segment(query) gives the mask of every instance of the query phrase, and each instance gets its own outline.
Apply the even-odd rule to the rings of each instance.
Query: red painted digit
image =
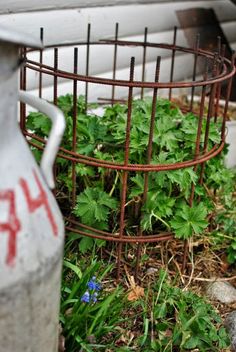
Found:
[[[27,201],[28,208],[30,213],[32,213],[37,209],[42,206],[45,208],[46,214],[49,221],[51,225],[54,236],[58,236],[58,231],[57,224],[56,224],[51,210],[48,201],[47,195],[43,188],[38,176],[35,171],[34,169],[33,171],[34,177],[39,190],[39,194],[37,198],[33,199],[31,196],[29,188],[26,180],[22,178],[19,181]]]
[[[7,232],[9,233],[8,244],[8,250],[6,260],[6,264],[10,266],[14,265],[14,261],[17,254],[17,247],[16,242],[17,238],[17,234],[20,230],[21,229],[21,225],[19,219],[17,218],[15,202],[15,196],[14,191],[10,190],[8,190],[0,192],[0,201],[7,202],[9,203],[9,214],[8,221],[4,223],[0,223],[0,231],[3,232]]]

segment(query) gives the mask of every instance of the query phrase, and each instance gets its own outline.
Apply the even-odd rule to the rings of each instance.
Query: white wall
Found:
[[[109,6],[113,6],[135,4],[145,4],[166,2],[166,0],[79,0],[81,1],[75,0],[43,0],[39,1],[31,0],[8,0],[7,2],[4,0],[0,0],[0,13],[4,14],[7,13],[15,13],[22,12],[37,11],[59,9],[66,9],[77,8],[92,7]],[[172,0],[172,2],[181,2],[178,0]],[[188,0],[182,0],[182,2]]]
[[[179,24],[175,13],[176,10],[197,7],[213,7],[218,18],[222,23],[232,22],[236,20],[236,6],[228,0],[209,0],[207,1],[194,1],[158,2],[143,5],[141,4],[121,6],[111,6],[87,8],[65,9],[62,10],[56,9],[48,11],[27,11],[18,13],[4,14],[0,15],[0,24],[4,24],[10,27],[27,32],[38,36],[40,27],[44,27],[45,31],[45,44],[52,44],[79,41],[85,39],[87,23],[91,23],[92,27],[91,34],[93,39],[108,38],[112,36],[114,32],[114,27],[116,22],[120,23],[120,37],[141,34],[145,26],[148,26],[150,33],[157,33],[170,30],[175,26]],[[31,8],[30,4],[35,3],[35,1],[27,0],[23,1]],[[0,0],[0,9],[4,8],[3,4],[4,0]],[[62,1],[68,5],[68,1]],[[41,1],[37,2],[41,7]],[[131,1],[126,1],[127,5]],[[17,4],[19,1],[13,1]]]
[[[0,0],[0,23],[39,37],[40,27],[44,27],[44,45],[50,45],[85,41],[88,23],[91,23],[91,40],[95,41],[102,38],[114,38],[115,23],[119,21],[119,39],[143,40],[144,27],[148,27],[148,41],[172,43],[173,34],[172,30],[178,23],[175,11],[195,7],[214,8],[216,14],[221,23],[224,32],[232,47],[236,50],[236,6],[228,0],[188,1],[178,1],[118,0],[114,1],[108,0],[91,1],[87,0],[43,0],[39,1],[27,0]],[[110,77],[112,66],[112,48],[107,46],[92,46],[91,53],[90,74]],[[118,77],[128,78],[129,56],[136,55],[136,73],[140,75],[142,57],[140,50],[118,48]],[[162,54],[161,73],[161,80],[168,80],[165,69],[170,63],[170,53],[153,50],[149,50],[148,58],[147,75],[152,79],[156,56]],[[73,47],[59,48],[59,68],[65,70],[71,70],[73,61]],[[175,78],[180,80],[191,75],[192,68],[189,64],[189,58],[181,54],[178,58],[178,69],[175,74]],[[28,75],[27,84],[27,89],[34,90],[38,85],[38,76],[34,71]],[[46,88],[43,95],[51,100],[52,92],[51,85],[53,80],[49,77],[43,77],[43,83]],[[79,47],[79,69],[81,73],[85,72],[84,48]],[[63,94],[72,89],[72,84],[60,80],[59,93]],[[44,63],[49,64],[53,63],[52,49],[44,53]],[[183,32],[179,29],[177,39],[178,45],[187,45]],[[32,59],[38,59],[38,53],[28,55]],[[102,95],[107,87],[99,86]],[[96,85],[96,93],[98,88]]]

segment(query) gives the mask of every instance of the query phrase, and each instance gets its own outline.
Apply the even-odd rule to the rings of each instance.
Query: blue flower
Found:
[[[88,283],[87,282],[87,287],[90,289],[88,290],[97,291],[101,290],[101,286],[100,284],[96,282],[96,278],[94,275]]]
[[[86,291],[81,298],[81,302],[88,303],[90,302],[90,293],[87,291]]]
[[[93,303],[96,303],[97,302],[97,298],[98,294],[99,293],[95,292],[91,295],[91,301],[92,299]]]
[[[88,281],[87,285],[88,289],[87,290],[83,295],[81,298],[81,302],[88,303],[96,303],[98,300],[98,291],[102,290],[101,289],[101,284],[100,284],[96,281],[96,277],[94,276]]]

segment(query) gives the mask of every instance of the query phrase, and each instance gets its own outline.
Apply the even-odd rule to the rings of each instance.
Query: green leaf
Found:
[[[171,225],[174,231],[177,238],[181,238],[186,239],[190,237],[194,234],[199,234],[206,228],[208,224],[206,220],[205,220],[207,213],[206,209],[204,205],[200,203],[199,205],[195,205],[192,207],[183,204],[181,209],[178,210],[175,215],[172,221],[171,220]]]
[[[73,104],[73,96],[70,94],[66,94],[66,95],[58,97],[57,102],[57,106],[62,110],[65,115],[72,114]]]
[[[229,247],[227,253],[228,251],[227,260],[230,265],[231,264],[235,263],[236,261],[236,254],[235,243],[236,242],[232,242],[230,246]],[[233,247],[232,244],[232,243],[233,243]]]
[[[48,135],[51,128],[51,120],[45,115],[39,112],[32,112],[28,115],[26,125],[28,129],[29,129],[41,137],[49,136]]]
[[[76,173],[81,176],[91,176],[91,177],[95,175],[95,171],[93,167],[87,166],[83,164],[77,164],[76,167]]]
[[[89,237],[86,237],[86,236],[82,238],[79,243],[79,248],[81,252],[81,253],[85,253],[89,250],[91,250],[94,244],[94,242],[93,238]]]
[[[156,316],[158,319],[163,318],[166,316],[167,312],[167,306],[166,302],[164,302],[162,303],[157,305],[155,308],[156,314],[157,312]]]
[[[87,187],[77,198],[77,202],[74,210],[74,214],[80,217],[82,222],[85,224],[92,226],[96,224],[105,224],[105,228],[108,221],[108,217],[111,211],[111,210],[115,210],[117,206],[117,202],[114,198],[110,197],[107,193],[98,188],[91,188]]]
[[[66,260],[63,261],[64,266],[72,270],[78,277],[79,278],[83,277],[82,276],[82,273],[79,267]]]
[[[133,184],[131,187],[130,198],[132,198],[134,197],[142,194],[144,189],[144,177],[140,174],[136,174],[135,177],[131,177],[131,182],[132,180]]]
[[[199,342],[199,338],[197,336],[193,336],[189,338],[188,338],[186,342],[184,344],[184,348],[189,349],[193,349],[197,347]]]

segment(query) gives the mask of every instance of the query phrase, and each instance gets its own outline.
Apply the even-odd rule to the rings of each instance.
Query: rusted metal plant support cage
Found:
[[[207,161],[220,153],[224,147],[225,139],[225,124],[232,79],[235,73],[234,56],[231,61],[224,57],[224,47],[218,37],[218,51],[213,53],[201,50],[199,46],[199,37],[196,38],[196,43],[194,48],[181,47],[176,44],[177,32],[175,27],[172,44],[161,44],[148,42],[148,31],[145,27],[143,42],[118,40],[118,24],[116,24],[114,39],[95,42],[90,41],[91,25],[88,26],[86,43],[73,43],[71,50],[72,71],[60,69],[60,46],[54,47],[47,47],[39,52],[39,61],[33,61],[28,58],[29,49],[23,52],[26,62],[21,74],[21,89],[27,90],[27,77],[30,71],[38,72],[38,95],[44,97],[43,83],[49,76],[53,81],[52,101],[56,104],[59,94],[59,84],[60,80],[71,82],[71,89],[69,93],[73,95],[73,136],[70,150],[60,149],[58,156],[70,161],[72,166],[72,190],[69,201],[72,210],[76,201],[77,188],[80,181],[76,173],[76,165],[80,164],[117,171],[121,176],[120,185],[121,189],[119,219],[116,229],[109,231],[104,231],[89,227],[74,217],[72,212],[66,216],[66,222],[67,230],[85,236],[117,243],[117,275],[120,276],[122,259],[122,251],[126,243],[132,244],[136,249],[136,276],[139,268],[142,244],[153,243],[173,239],[173,234],[169,232],[148,234],[141,231],[141,227],[137,225],[136,234],[129,235],[126,231],[127,192],[129,176],[138,173],[144,175],[144,186],[142,200],[144,205],[149,187],[148,177],[150,173],[192,167],[194,171],[198,170],[200,175],[198,183],[203,184],[204,166]],[[193,111],[194,95],[198,94],[200,103],[198,110],[193,112],[198,116],[198,127],[196,131],[195,152],[190,160],[168,164],[157,164],[153,163],[152,147],[154,134],[154,127],[156,116],[155,116],[157,96],[163,94],[171,100],[175,94],[183,91],[190,97],[184,111]],[[77,133],[76,104],[78,98],[81,94],[85,96],[86,107],[92,99],[100,104],[112,105],[118,102],[127,104],[127,114],[126,135],[124,149],[124,159],[122,163],[114,160],[101,160],[78,153],[77,144],[80,137]],[[132,124],[132,104],[134,97],[143,99],[147,92],[152,98],[152,110],[150,120],[149,140],[146,151],[147,155],[145,164],[133,164],[129,163],[130,143],[130,135]],[[110,78],[90,74],[94,64],[91,60],[92,50],[99,49],[102,53],[108,46],[110,50],[110,57],[104,57],[105,62],[110,63],[112,74]],[[212,120],[221,122],[221,142],[210,149],[208,143],[209,125]],[[129,74],[127,78],[119,78],[119,57],[125,58],[121,50],[135,51],[135,56],[127,58],[129,65]],[[41,148],[38,144],[45,141],[25,128],[26,111],[24,105],[21,105],[21,127],[25,135],[31,138],[29,142],[36,147]],[[178,81],[178,73],[182,68],[178,66],[178,60],[183,54],[188,57],[187,62],[192,78],[185,81]],[[224,107],[223,118],[219,120],[219,102],[222,84],[227,85],[227,94]],[[44,56],[47,50],[54,50],[54,65],[45,65]],[[148,75],[148,57],[150,53],[156,57],[155,69]],[[203,119],[206,119],[206,128],[203,145],[200,143]],[[99,96],[99,85],[106,86],[106,97]],[[192,183],[189,202],[191,207],[194,197],[195,187]],[[205,72],[198,73],[198,62],[205,62]],[[187,258],[187,243],[185,243],[183,259],[183,268],[185,267]],[[85,48],[85,57],[80,57],[80,47]],[[84,72],[80,73],[80,66],[84,67]],[[169,64],[166,69],[166,59],[167,55]],[[93,91],[93,96],[90,100],[90,91]],[[43,40],[43,30],[41,30],[41,37]],[[84,86],[80,88],[82,81]],[[138,68],[136,72],[136,64]]]

